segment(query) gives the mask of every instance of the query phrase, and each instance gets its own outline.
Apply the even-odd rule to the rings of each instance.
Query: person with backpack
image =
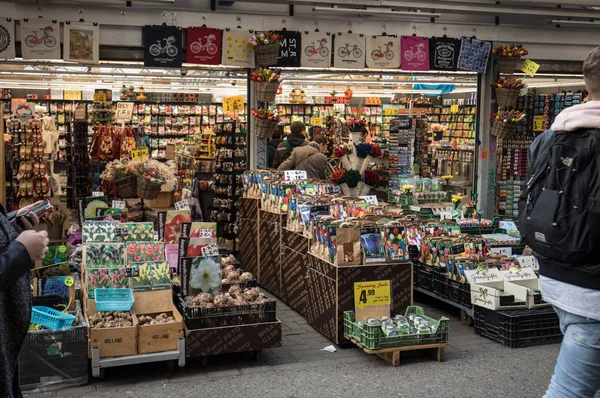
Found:
[[[560,319],[560,327],[564,337],[551,382],[546,393],[545,398],[572,397],[597,397],[600,391],[600,256],[598,250],[600,246],[600,46],[590,53],[583,65],[583,75],[589,95],[587,103],[565,109],[556,118],[550,129],[535,139],[529,150],[529,177],[526,188],[521,195],[519,204],[520,216],[520,230],[523,240],[533,251],[539,263],[540,285],[544,300],[553,305]]]
[[[269,142],[267,148],[267,166],[272,169],[275,154],[279,145],[283,142],[283,135],[284,133],[282,125],[278,125]]]
[[[328,158],[322,153],[326,148],[327,139],[322,135],[317,135],[311,143],[305,146],[296,147],[292,152],[291,156],[287,159],[279,166],[278,170],[306,170],[308,179],[318,179],[322,180],[326,179],[326,173],[328,162]]]
[[[272,168],[276,169],[286,160],[290,157],[294,148],[301,146],[307,145],[306,138],[306,128],[304,123],[299,121],[294,121],[290,127],[291,132],[278,146],[273,159]]]

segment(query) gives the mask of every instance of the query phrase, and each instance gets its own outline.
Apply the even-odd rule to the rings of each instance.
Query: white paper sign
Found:
[[[100,191],[93,191],[92,193],[92,197],[102,197],[104,196],[104,192]]]
[[[449,212],[443,211],[441,212],[440,213],[440,219],[443,220],[452,220],[452,212]]]
[[[201,229],[200,232],[200,238],[212,238],[213,236],[213,230],[209,229]]]
[[[400,68],[401,61],[400,42],[400,37],[388,36],[366,36],[366,61],[367,67],[374,68]]]
[[[23,59],[61,59],[60,44],[60,26],[58,22],[53,22],[49,20],[35,19],[30,19],[26,21],[22,19],[20,22],[21,46],[22,55]],[[56,97],[52,94],[52,99],[61,99]]]
[[[302,49],[301,54],[301,67],[318,67],[329,68],[331,60],[331,49],[332,37],[323,32],[312,32],[306,33],[306,32],[302,35],[301,42]]]
[[[512,256],[512,247],[492,247],[491,250],[494,253],[502,255],[511,256]]]
[[[202,252],[202,256],[208,257],[211,256],[217,256],[219,255],[219,251],[218,246],[214,244],[212,244],[202,247],[201,252]]]
[[[15,52],[15,23],[14,19],[10,21],[6,19],[2,18],[0,21],[0,59],[14,59],[16,55]]]
[[[113,200],[112,203],[112,208],[117,209],[125,209],[126,205],[125,201],[119,200]]]
[[[419,212],[421,211],[421,207],[412,205],[410,207],[409,205],[409,210],[412,211]]]
[[[117,102],[116,112],[115,115],[115,119],[119,121],[127,121],[131,120],[133,111],[133,102]]]
[[[334,61],[334,66],[341,68],[357,68],[362,69],[365,65],[365,37],[357,34],[342,33],[335,36]]]
[[[533,256],[520,256],[518,259],[519,263],[522,268],[530,268],[534,270],[539,270],[539,264],[537,259]]]
[[[187,200],[188,199],[184,199],[180,201],[175,203],[174,206],[176,210],[189,210],[189,204]]]
[[[335,112],[345,112],[345,104],[334,104],[333,107]]]
[[[287,170],[285,171],[284,172],[284,178],[286,181],[307,180],[307,172],[304,170]]]
[[[365,200],[367,204],[378,205],[378,201],[376,196],[374,195],[368,195],[366,196],[360,196],[360,198]]]

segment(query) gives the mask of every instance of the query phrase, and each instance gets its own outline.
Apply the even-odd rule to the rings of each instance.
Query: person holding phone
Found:
[[[49,242],[46,231],[37,232],[32,229],[40,222],[37,214],[29,211],[40,206],[44,201],[40,201],[29,206],[24,207],[16,212],[6,214],[6,209],[0,203],[0,397],[13,398],[21,398],[22,394],[19,386],[18,357],[29,327],[31,316],[32,295],[30,285],[30,271],[34,262],[42,259],[47,251]]]

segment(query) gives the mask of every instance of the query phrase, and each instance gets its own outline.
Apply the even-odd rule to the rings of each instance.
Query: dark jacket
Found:
[[[24,245],[14,240],[19,234],[7,217],[6,210],[0,204],[0,370],[0,397],[13,398],[21,397],[17,365],[19,353],[27,334],[31,317],[31,306],[32,296],[30,286],[30,271],[32,264],[29,254]]]
[[[600,290],[600,260],[595,258],[591,263],[581,264],[568,264],[545,257],[535,252],[539,265],[539,273],[544,276],[559,281],[584,288]],[[528,172],[527,181],[532,180],[531,171],[535,161],[549,151],[553,134],[552,130],[548,130],[535,139],[529,149],[528,158]],[[519,201],[519,212],[523,218],[526,213],[527,201],[528,192],[526,188],[521,194]]]
[[[269,168],[273,167],[273,163],[275,154],[279,145],[283,142],[283,139],[274,139],[270,141],[269,142],[267,148],[267,167]]]
[[[294,148],[307,145],[306,138],[303,134],[290,134],[279,144],[275,153],[273,162],[272,167],[277,168],[290,156]]]
[[[278,170],[303,170],[307,171],[307,177],[310,179],[319,179],[323,180],[326,179],[326,173],[328,161],[326,156],[322,154],[319,150],[309,145],[295,148],[289,158],[279,166]]]

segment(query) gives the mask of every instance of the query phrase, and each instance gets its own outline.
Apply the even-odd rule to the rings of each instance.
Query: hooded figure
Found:
[[[279,166],[278,170],[306,170],[308,179],[316,179],[325,180],[328,163],[327,157],[321,153],[323,151],[326,144],[326,140],[324,136],[320,135],[315,137],[315,140],[308,145],[295,148],[292,152],[291,156]]]

